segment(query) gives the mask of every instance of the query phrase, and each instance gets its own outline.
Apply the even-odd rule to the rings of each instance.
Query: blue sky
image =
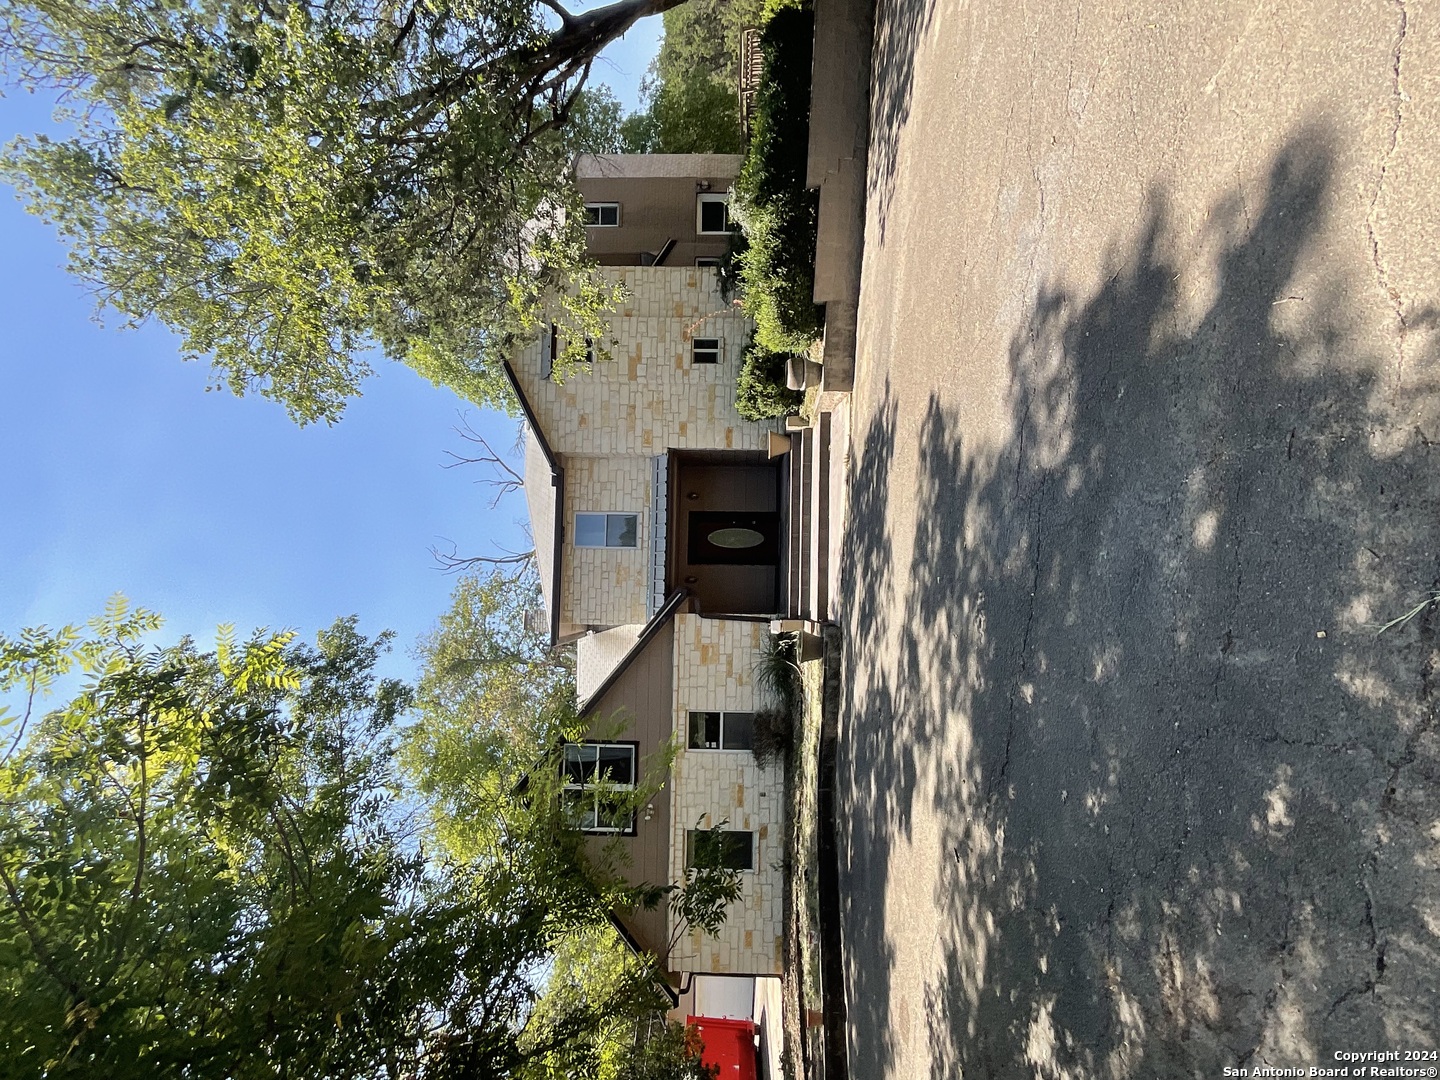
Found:
[[[447,606],[453,579],[436,568],[429,548],[451,541],[465,554],[523,546],[524,501],[516,495],[493,512],[476,468],[443,469],[447,449],[463,453],[468,445],[453,431],[463,416],[499,450],[513,446],[515,422],[475,408],[396,365],[384,362],[337,426],[297,428],[279,406],[261,398],[206,391],[206,366],[180,361],[174,338],[161,326],[123,332],[112,312],[97,326],[93,299],[64,270],[65,251],[55,234],[0,186],[0,446],[5,468],[0,510],[0,632],[85,620],[115,591],[167,617],[167,639],[186,632],[208,643],[218,623],[296,629],[308,637],[340,615],[359,614],[362,631],[396,630],[396,649],[384,666],[385,674],[412,675],[407,650]],[[627,108],[636,107],[639,81],[658,46],[660,19],[651,17],[602,55],[594,79],[610,84]],[[13,90],[0,101],[0,139],[50,127],[48,100]]]

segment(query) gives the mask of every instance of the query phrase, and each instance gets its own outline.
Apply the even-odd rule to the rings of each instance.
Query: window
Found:
[[[695,338],[692,344],[692,364],[719,364],[721,356],[721,339],[707,338]]]
[[[600,833],[618,833],[633,832],[635,827],[633,808],[629,805],[629,795],[636,787],[636,745],[632,743],[615,744],[586,742],[565,744],[562,767],[564,783],[563,798],[578,828],[585,832]]]
[[[739,712],[713,712],[689,711],[687,746],[691,749],[753,750],[753,713]]]
[[[593,203],[585,205],[585,223],[587,227],[619,227],[619,203]]]
[[[585,340],[585,347],[584,362],[589,365],[593,365],[595,361],[595,352],[593,339],[587,337]]]
[[[576,513],[574,545],[589,548],[634,548],[638,546],[638,515],[634,513]]]
[[[722,259],[714,256],[702,256],[696,258],[695,263],[696,267],[701,268],[719,268],[722,264]]]
[[[708,865],[711,861],[709,856],[714,855],[721,868],[740,871],[750,871],[754,869],[754,833],[749,831],[713,830],[688,830],[686,840],[686,868],[695,868],[697,848],[706,856],[704,860]],[[704,850],[707,844],[716,844],[718,849],[708,852]]]
[[[697,233],[705,234],[726,233],[731,229],[728,212],[728,194],[699,194],[697,198]]]
[[[542,328],[541,335],[541,378],[549,378],[553,371],[554,363],[560,353],[559,344],[558,325],[550,323],[547,331]]]

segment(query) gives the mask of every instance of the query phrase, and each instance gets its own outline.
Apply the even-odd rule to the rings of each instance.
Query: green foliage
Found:
[[[756,322],[756,341],[764,348],[777,353],[804,352],[822,330],[822,311],[814,304],[814,263],[818,223],[818,193],[805,188],[808,145],[813,18],[811,10],[788,6],[777,9],[761,34],[765,76],[757,93],[746,160],[736,186],[735,212],[749,243],[740,257],[744,308]]]
[[[635,1040],[631,1054],[616,1074],[616,1080],[717,1080],[720,1067],[704,1065],[700,1057],[703,1048],[696,1029],[656,1016]]]
[[[741,31],[759,22],[761,5],[755,0],[690,0],[664,13],[664,34],[659,52],[643,86],[645,109],[626,118],[622,126],[624,146],[629,153],[742,153],[738,104],[738,65]]]
[[[697,929],[712,936],[718,936],[726,918],[729,906],[741,897],[739,871],[727,868],[724,862],[724,821],[709,829],[703,827],[703,816],[695,829],[684,882],[673,894],[670,904],[675,916],[672,942],[688,929]]]
[[[803,703],[803,685],[799,663],[799,634],[790,632],[769,635],[762,640],[761,654],[756,664],[755,675],[757,686],[776,703],[777,707],[792,716],[797,715]]]
[[[753,342],[745,354],[737,381],[736,408],[742,417],[752,420],[773,419],[797,413],[804,400],[804,392],[790,389],[787,383],[787,366],[791,354],[773,352]]]
[[[33,629],[0,640],[0,690],[25,704],[7,723],[22,729],[0,768],[0,969],[0,1073],[7,1076],[206,1077],[485,1077],[526,1079],[552,1075],[550,1062],[574,1063],[573,1075],[593,1075],[597,1031],[617,1017],[653,1014],[657,999],[647,970],[631,967],[577,991],[545,986],[539,974],[572,942],[607,925],[604,898],[562,859],[541,859],[555,817],[512,804],[514,849],[491,849],[467,864],[427,859],[416,844],[412,806],[394,766],[395,723],[412,698],[405,686],[373,675],[388,635],[368,640],[345,618],[305,646],[288,634],[258,633],[242,642],[224,628],[214,650],[201,653],[189,639],[164,647],[144,644],[160,620],[116,601],[90,631]],[[36,718],[38,696],[68,673],[85,679],[76,697]]]
[[[753,731],[753,752],[757,766],[766,767],[772,763],[783,762],[794,744],[795,717],[783,707],[771,707],[759,710],[754,714]]]
[[[419,642],[415,654],[421,673],[416,690],[416,721],[406,730],[400,746],[400,764],[433,811],[436,837],[452,856],[469,860],[497,841],[496,827],[517,783],[574,728],[574,650],[551,650],[547,636],[527,625],[527,615],[543,603],[537,573],[527,564],[518,569],[503,568],[460,576],[452,593],[451,607]]]
[[[618,107],[581,89],[595,52],[649,9],[643,0],[609,16],[581,15],[553,33],[544,28],[550,5],[530,0],[487,0],[462,7],[358,0],[309,5],[240,0],[180,5],[163,0],[0,0],[0,55],[8,81],[62,91],[74,137],[19,139],[5,157],[4,174],[71,245],[70,267],[132,325],[154,317],[178,333],[186,357],[211,359],[217,387],[275,398],[299,423],[336,420],[371,370],[366,354],[374,347],[478,403],[504,404],[508,397],[496,363],[513,335],[532,332],[546,300],[556,300],[567,339],[598,338],[604,311],[619,299],[586,262],[578,195],[563,177],[575,150],[618,146]]]

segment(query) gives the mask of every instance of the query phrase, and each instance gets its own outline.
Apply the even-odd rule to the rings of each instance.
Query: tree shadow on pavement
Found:
[[[936,0],[876,0],[870,100],[870,141],[868,165],[868,198],[874,205],[882,243],[885,236],[898,161],[900,137],[910,115],[917,49],[933,18]]]
[[[1412,382],[1406,421],[1397,420],[1385,341],[1352,340],[1342,286],[1306,295],[1304,319],[1276,320],[1325,212],[1332,150],[1325,131],[1302,129],[1274,159],[1266,201],[1244,219],[1237,198],[1220,198],[1209,217],[1214,301],[1188,314],[1177,289],[1198,244],[1175,234],[1163,191],[1154,192],[1146,230],[1101,289],[1082,297],[1061,284],[1042,289],[1010,344],[1012,438],[1000,454],[968,447],[952,404],[934,396],[923,410],[915,491],[888,489],[902,409],[889,392],[858,444],[842,581],[851,612],[847,661],[851,690],[842,732],[840,854],[853,1077],[894,1076],[902,1042],[928,1050],[934,1078],[1220,1076],[1225,1065],[1333,1065],[1334,1050],[1440,1046],[1440,923],[1434,826],[1440,818],[1440,736],[1433,693],[1440,657],[1434,608],[1378,638],[1375,627],[1440,585],[1440,471],[1434,450],[1440,387]],[[897,918],[914,919],[916,887],[931,892],[936,952],[919,970],[897,970]],[[897,851],[916,852],[921,817],[933,823],[939,854],[923,882],[894,879]],[[909,558],[893,549],[886,516],[899,498],[922,506]]]

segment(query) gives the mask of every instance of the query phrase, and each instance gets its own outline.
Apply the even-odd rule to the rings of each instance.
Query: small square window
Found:
[[[721,357],[721,339],[707,338],[695,338],[692,344],[692,364],[719,364]]]
[[[575,519],[575,546],[590,548],[634,548],[638,546],[638,515],[633,513],[577,513]]]
[[[697,234],[722,234],[730,231],[730,221],[728,213],[728,194],[702,194],[697,197]]]
[[[697,860],[697,852],[708,857],[701,861],[708,863],[718,862],[719,867],[730,870],[749,871],[754,869],[754,832],[734,830],[688,830],[686,838],[686,868],[693,868]],[[717,845],[710,851],[704,851],[705,845]]]
[[[585,223],[587,227],[619,227],[619,203],[594,203],[585,205]]]

